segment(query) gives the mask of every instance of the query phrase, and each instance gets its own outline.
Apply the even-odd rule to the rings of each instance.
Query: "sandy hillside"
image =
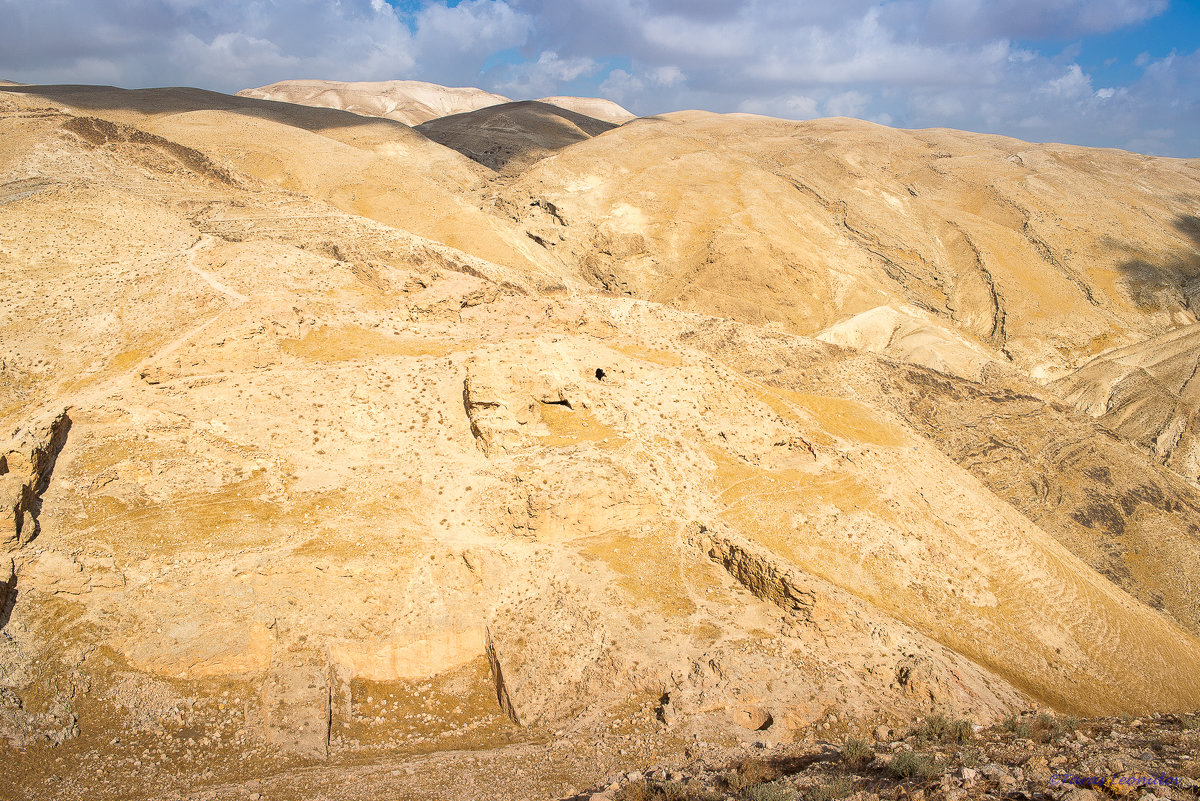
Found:
[[[577,97],[569,96],[553,96],[538,99],[538,102],[554,105],[584,115],[619,125],[635,118],[637,116],[615,102],[602,98]]]
[[[290,191],[325,202],[338,209],[410,231],[486,259],[556,275],[563,273],[556,259],[535,245],[522,228],[502,217],[480,210],[477,195],[490,173],[471,160],[433,142],[402,123],[365,117],[341,111],[231,96],[191,89],[122,90],[109,87],[25,87],[20,90],[28,100],[121,125],[130,125],[189,147],[199,148],[244,173]]]
[[[343,82],[319,80],[288,80],[257,88],[242,90],[238,96],[337,109],[362,115],[390,119],[409,125],[415,125],[438,117],[470,111],[487,106],[509,102],[508,98],[471,87],[446,87],[426,82],[406,80],[374,82]]]
[[[1200,488],[1086,405],[1048,380],[1093,363],[1118,387],[1133,363],[1156,375],[1155,408],[1187,408],[1181,363],[1108,349],[1188,337],[1194,322],[1187,219],[1200,200],[1195,163],[941,131],[901,132],[844,119],[802,123],[688,112],[619,126],[534,103],[477,111],[462,125],[409,126],[325,109],[182,89],[129,92],[99,87],[15,87],[0,96],[0,450],[0,649],[0,797],[247,799],[359,798],[552,799],[652,761],[728,757],[761,740],[766,746],[895,724],[937,711],[988,723],[1039,705],[1067,713],[1110,714],[1200,709]],[[499,173],[422,133],[432,126],[475,155],[514,148]],[[1123,264],[1158,265],[1155,283]]]

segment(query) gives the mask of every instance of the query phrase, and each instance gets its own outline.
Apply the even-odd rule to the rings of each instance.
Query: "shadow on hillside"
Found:
[[[10,619],[17,600],[16,578],[14,577],[8,581],[0,583],[0,632],[6,627]]]
[[[307,106],[283,102],[241,97],[187,87],[176,87],[130,90],[107,86],[69,85],[22,85],[1,87],[1,91],[40,97],[85,111],[126,111],[150,115],[167,115],[198,111],[222,111],[277,122],[312,131],[363,126],[390,126],[398,130],[412,130],[408,125],[392,120],[364,116],[341,110]]]
[[[424,122],[414,128],[428,138],[460,153],[490,169],[500,171],[510,167],[524,169],[552,153],[617,128],[616,124],[594,118],[550,104],[537,101],[516,101],[438,118]]]
[[[1173,221],[1173,227],[1192,246],[1183,248],[1172,258],[1156,263],[1140,258],[1131,258],[1117,265],[1122,277],[1121,282],[1139,307],[1148,312],[1169,312],[1188,307],[1194,314],[1200,315],[1200,216],[1180,215]]]

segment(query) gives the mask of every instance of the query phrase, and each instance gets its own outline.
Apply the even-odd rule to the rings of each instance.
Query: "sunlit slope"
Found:
[[[343,110],[361,115],[390,119],[409,125],[416,125],[435,118],[508,102],[508,98],[471,87],[448,87],[420,81],[347,82],[320,80],[285,80],[261,87],[239,91],[237,96]]]
[[[838,349],[821,351],[799,344],[805,341],[779,334],[755,339],[733,329],[716,326],[692,342],[740,372],[777,388],[851,399],[894,414],[999,497],[1025,515],[1093,569],[1146,604],[1167,613],[1193,634],[1200,633],[1200,595],[1195,591],[1200,570],[1200,490],[1175,473],[1148,460],[1137,447],[1114,436],[1105,426],[1059,402],[1053,393],[1013,374],[978,382],[958,379],[931,369],[882,360],[870,354]]]
[[[390,119],[414,126],[435,119],[511,102],[510,98],[471,87],[449,87],[426,82],[409,80],[348,82],[323,80],[284,80],[265,86],[238,91],[237,96],[343,110],[361,115]],[[535,102],[550,104],[572,112],[618,124],[631,120],[636,116],[613,101],[602,98],[563,96],[540,98]]]
[[[918,306],[898,279],[890,306],[849,280],[829,302],[871,301],[864,314],[824,329],[823,340],[689,310],[559,280],[532,262],[495,263],[331,204],[335,176],[288,160],[292,145],[353,169],[359,154],[394,161],[409,181],[425,152],[467,182],[484,169],[392,122],[337,128],[345,113],[307,108],[304,126],[236,111],[188,108],[172,90],[161,111],[82,109],[25,89],[0,94],[0,432],[0,500],[19,515],[1,518],[0,583],[12,604],[0,638],[0,687],[23,702],[0,708],[0,731],[21,758],[0,775],[0,794],[44,785],[44,764],[71,766],[98,752],[133,764],[147,736],[169,749],[183,731],[228,732],[190,756],[198,770],[138,773],[136,791],[157,797],[214,786],[327,760],[323,771],[434,751],[452,753],[540,743],[566,729],[587,740],[628,703],[670,706],[678,743],[790,742],[833,714],[858,725],[943,711],[985,722],[1036,702],[1071,712],[1178,710],[1200,707],[1198,491],[1019,373],[997,344],[943,310]],[[564,238],[538,244],[509,222],[538,253],[572,245],[586,194],[617,191],[591,174],[563,196],[536,196]],[[629,126],[556,150],[529,171],[546,175]],[[1167,381],[1187,348],[1162,345],[1135,365]],[[129,779],[106,773],[97,797],[129,797]],[[482,209],[444,212],[470,237]],[[255,153],[282,158],[284,174],[253,166]],[[634,209],[596,218],[596,228],[636,219]],[[728,303],[755,298],[729,274]],[[255,150],[253,131],[280,137],[274,150]],[[682,216],[664,228],[686,234],[699,219]]]
[[[553,261],[510,222],[479,208],[474,193],[485,179],[486,171],[466,158],[425,138],[401,123],[358,116],[348,112],[244,98],[186,88],[129,91],[105,87],[21,87],[26,97],[69,107],[81,114],[130,125],[195,149],[242,172],[350,212],[445,243],[488,260],[545,273],[559,272]]]
[[[791,122],[752,116],[681,112],[638,120],[537,163],[504,191],[511,214],[591,282],[613,291],[755,323],[776,323],[798,333],[812,334],[857,314],[898,300],[926,310],[1035,376],[1057,376],[1107,348],[1140,340],[1194,319],[1193,219],[1200,204],[1200,175],[1194,162],[940,130],[902,131],[848,119]]]
[[[563,96],[538,98],[538,102],[554,105],[583,115],[620,125],[633,119],[637,116],[613,101],[602,98]]]
[[[131,667],[149,674],[277,682],[317,664],[371,681],[404,682],[466,667],[489,647],[504,673],[509,715],[521,723],[560,719],[674,675],[714,661],[721,670],[664,687],[690,715],[769,705],[774,716],[800,726],[830,692],[849,710],[937,703],[1000,713],[1026,695],[1066,708],[1090,711],[1188,706],[1200,702],[1200,645],[1188,634],[1119,590],[942,455],[898,416],[828,394],[770,389],[690,345],[707,321],[592,292],[550,298],[511,282],[502,272],[347,216],[319,213],[294,196],[175,167],[154,143],[90,141],[68,115],[11,120],[35,146],[9,160],[8,174],[37,172],[48,187],[7,204],[5,213],[33,234],[6,245],[7,344],[30,376],[7,418],[16,431],[45,408],[70,405],[73,426],[44,505],[38,551],[19,549],[23,621],[38,631],[40,609],[83,580],[90,589],[53,613],[81,636],[108,643]],[[756,676],[777,658],[782,641],[790,668],[767,689]],[[69,178],[87,180],[87,193],[56,191]],[[74,219],[63,235],[33,221]],[[351,602],[369,587],[381,605]],[[122,225],[95,215],[120,208]]]

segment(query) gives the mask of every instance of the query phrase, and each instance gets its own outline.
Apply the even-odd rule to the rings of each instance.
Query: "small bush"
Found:
[[[796,794],[795,790],[780,782],[771,782],[767,783],[761,783],[750,787],[744,792],[744,796],[750,801],[794,801]]]
[[[1013,733],[1017,738],[1024,739],[1031,739],[1032,733],[1030,725],[1026,722],[1017,718],[1015,715],[1005,720],[1004,725],[1005,729]]]
[[[929,717],[919,725],[915,732],[917,739],[922,742],[951,743],[963,743],[969,741],[973,734],[973,728],[971,722],[965,719],[953,719],[942,713],[937,713]]]
[[[780,777],[781,772],[768,761],[761,759],[746,759],[739,764],[738,771],[745,779],[747,784],[754,785],[774,781]]]
[[[1053,716],[1042,712],[1038,717],[1032,728],[1033,732],[1032,738],[1039,742],[1050,742],[1064,735],[1066,732],[1064,725]]]
[[[832,782],[820,785],[808,793],[809,801],[838,801],[850,795],[854,785],[848,776],[836,777]]]
[[[1049,713],[1040,713],[1033,721],[1014,716],[1007,719],[1003,725],[1019,739],[1029,739],[1042,743],[1051,742],[1075,731],[1080,722],[1079,718],[1072,716],[1059,719]]]
[[[864,740],[854,737],[850,737],[845,741],[842,751],[843,758],[847,765],[856,768],[868,763],[875,755],[873,747]]]
[[[730,792],[737,793],[749,786],[750,782],[740,773],[735,771],[731,771],[723,776],[722,779],[725,785]]]
[[[1073,716],[1069,716],[1061,719],[1052,719],[1052,723],[1045,738],[1045,742],[1052,742],[1075,732],[1080,722],[1080,718]]]
[[[652,801],[654,794],[648,782],[644,779],[626,785],[618,790],[615,796],[615,801]]]
[[[666,801],[688,801],[691,795],[688,789],[683,782],[675,781],[669,781],[664,783],[658,788],[660,797]]]
[[[1200,729],[1200,717],[1183,715],[1180,720],[1183,730],[1191,731]]]
[[[940,769],[936,762],[927,755],[911,752],[902,752],[893,757],[889,765],[890,771],[899,778],[909,779],[913,778],[928,779],[937,774]]]

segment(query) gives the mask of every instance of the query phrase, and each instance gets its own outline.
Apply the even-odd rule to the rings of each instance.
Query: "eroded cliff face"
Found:
[[[713,749],[756,738],[795,739],[833,714],[848,722],[908,717],[935,709],[988,721],[1036,704],[1083,713],[1200,708],[1196,487],[1033,379],[1062,373],[1101,348],[1191,320],[1187,298],[1164,289],[1142,306],[1115,274],[1074,264],[1101,200],[1082,212],[1047,187],[1116,177],[1134,157],[936,133],[910,134],[836,121],[807,124],[700,116],[636,122],[568,147],[498,186],[451,150],[421,161],[436,146],[396,123],[313,120],[308,110],[242,99],[194,124],[206,97],[92,102],[83,89],[1,92],[0,413],[14,443],[0,450],[2,631],[0,635],[0,730],[22,767],[0,772],[0,782],[62,794],[38,768],[68,757],[89,773],[103,766],[142,770],[141,792],[164,793],[198,780],[219,795],[264,767],[286,772],[323,759],[329,771],[460,750],[555,754],[596,752],[587,772],[631,758],[614,721],[650,720],[661,749]],[[387,217],[353,214],[355,171],[341,183],[307,164],[327,151],[363,170],[392,158],[446,206],[435,214],[396,200]],[[1140,159],[1146,214],[1176,217],[1190,163]],[[276,150],[277,166],[229,158],[243,118],[305,148]],[[783,200],[750,196],[774,185],[754,171],[730,175],[721,164],[763,163],[766,149],[806,167],[805,189],[776,176]],[[657,156],[624,166],[605,155],[624,132]],[[463,765],[447,797],[470,797],[484,763]],[[1056,272],[1041,274],[1006,248],[1042,249]],[[1012,185],[979,188],[1002,149]],[[872,187],[896,180],[910,158],[909,191],[884,198]],[[117,771],[90,788],[101,797],[129,792]],[[1171,248],[1174,234],[1146,229],[1146,250]],[[458,207],[463,228],[470,254],[447,235]],[[558,781],[529,769],[530,797]],[[741,137],[711,144],[718,121]]]

